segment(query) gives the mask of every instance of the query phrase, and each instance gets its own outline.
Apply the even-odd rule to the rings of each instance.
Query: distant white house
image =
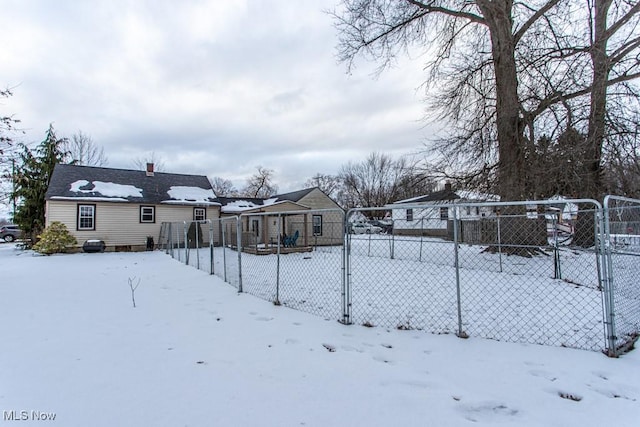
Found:
[[[484,206],[464,206],[465,203],[476,203],[492,201],[499,201],[499,196],[466,191],[453,191],[450,184],[446,184],[445,189],[425,195],[398,201],[386,206],[392,213],[394,235],[418,235],[446,237],[449,233],[450,221],[454,216],[453,209],[457,209],[456,217],[463,221],[469,221],[496,216],[496,208]]]

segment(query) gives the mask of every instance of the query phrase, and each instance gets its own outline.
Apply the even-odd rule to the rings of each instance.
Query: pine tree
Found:
[[[12,197],[17,198],[19,201],[13,221],[24,231],[25,235],[31,242],[35,242],[35,238],[45,227],[45,195],[56,163],[64,163],[68,154],[62,150],[67,139],[57,138],[52,125],[50,125],[45,138],[35,149],[31,150],[24,144],[19,145],[22,151],[19,155],[19,164],[14,175],[15,189]]]

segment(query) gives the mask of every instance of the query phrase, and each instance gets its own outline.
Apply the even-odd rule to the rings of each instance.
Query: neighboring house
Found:
[[[288,200],[305,206],[317,212],[311,213],[311,221],[307,223],[306,231],[305,235],[309,236],[309,242],[315,245],[332,245],[341,244],[342,240],[344,225],[344,212],[340,206],[324,192],[317,187],[313,187],[293,192],[282,194],[275,196],[278,200]],[[319,210],[332,210],[323,212]]]
[[[456,215],[461,221],[477,221],[483,218],[488,218],[496,215],[494,207],[464,206],[465,203],[476,203],[488,201],[500,201],[497,196],[464,191],[453,191],[450,184],[446,184],[444,190],[439,191],[425,195],[395,202],[386,206],[392,210],[393,228],[394,234],[403,235],[417,235],[446,237],[451,235],[451,221],[454,216],[453,208],[458,208]]]
[[[242,232],[243,239],[242,243],[244,247],[251,246],[257,247],[258,245],[267,246],[277,244],[279,235],[289,235],[295,233],[290,226],[291,218],[300,218],[304,221],[305,215],[280,215],[281,222],[278,226],[278,213],[288,211],[309,211],[308,207],[289,201],[279,201],[275,198],[266,199],[235,197],[221,197],[216,199],[221,205],[221,216],[241,216]],[[235,241],[235,231],[232,224],[228,222],[226,231],[231,237],[231,242]]]
[[[77,239],[79,248],[87,240],[103,240],[108,250],[141,250],[146,248],[147,238],[152,237],[156,243],[159,237],[162,222],[168,222],[216,219],[220,217],[220,204],[215,201],[215,196],[206,176],[165,173],[154,173],[153,164],[147,164],[147,171],[143,171],[59,164],[54,169],[46,196],[46,224],[56,221],[62,222]]]
[[[338,204],[318,188],[311,188],[289,193],[277,195],[267,199],[239,197],[221,197],[216,199],[221,205],[221,216],[241,216],[242,228],[243,235],[253,236],[253,245],[272,245],[278,242],[278,234],[291,236],[298,232],[299,238],[297,244],[302,246],[340,244],[342,240],[343,220],[343,213]],[[278,213],[287,211],[300,211],[296,214],[278,215]],[[320,211],[329,209],[333,211]],[[278,224],[278,216],[281,222]]]

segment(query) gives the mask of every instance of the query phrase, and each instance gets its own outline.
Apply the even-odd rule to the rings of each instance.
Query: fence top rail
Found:
[[[399,205],[387,205],[380,207],[354,208],[347,210],[347,216],[354,212],[406,209],[417,209],[433,207],[444,207],[449,205],[453,205],[457,207],[485,207],[518,206],[541,205],[554,205],[571,203],[576,204],[592,204],[598,209],[602,209],[602,204],[594,199],[562,199],[560,200],[539,200],[517,201],[489,202],[469,202],[456,200],[444,201],[436,201],[429,203],[410,203]]]
[[[620,201],[632,203],[640,204],[640,199],[627,198],[627,197],[611,195],[607,195],[604,199],[604,205],[609,208],[609,201]]]
[[[328,213],[332,212],[339,213],[344,216],[344,210],[337,208],[325,208],[321,209],[295,210],[287,211],[265,212],[258,212],[242,213],[236,217],[266,216],[271,216],[294,215],[310,214],[321,213]]]

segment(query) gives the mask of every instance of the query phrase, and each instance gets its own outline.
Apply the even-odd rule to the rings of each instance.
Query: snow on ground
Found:
[[[554,257],[550,255],[527,258],[486,253],[483,246],[459,245],[461,318],[463,330],[467,334],[504,341],[551,345],[596,350],[605,348],[602,293],[598,288],[598,276],[596,258],[592,252],[561,247],[558,257],[562,278],[554,279]],[[454,333],[458,331],[458,318],[454,245],[441,239],[402,238],[391,241],[388,236],[369,236],[354,236],[351,240],[350,273],[353,323],[392,328],[422,329],[434,333]],[[319,247],[312,252],[286,254],[280,257],[278,299],[284,305],[335,320],[340,319],[342,311],[342,247]],[[254,255],[242,253],[243,291],[270,301],[276,301],[277,255]],[[210,267],[210,248],[203,248],[198,251],[190,249],[189,264],[208,271]],[[237,285],[238,267],[237,252],[226,249],[227,281]],[[214,271],[223,277],[224,248],[218,246],[214,251]],[[174,256],[184,261],[186,257],[185,250],[174,250]],[[629,263],[630,272],[638,272],[636,259]],[[624,321],[624,312],[620,311],[617,318]],[[638,301],[638,297],[629,296],[629,301]],[[625,329],[636,331],[637,326]]]
[[[49,257],[35,256],[0,243],[2,278],[0,285],[0,404],[4,424],[13,419],[27,418],[21,425],[98,426],[489,426],[565,426],[638,425],[640,417],[640,354],[636,351],[612,360],[597,352],[500,342],[475,338],[463,340],[451,335],[432,335],[425,332],[343,325],[284,307],[278,307],[247,294],[241,294],[218,278],[179,263],[161,252],[58,255]],[[133,308],[128,278],[141,281],[135,293],[137,308]],[[48,414],[55,421],[35,421]]]

